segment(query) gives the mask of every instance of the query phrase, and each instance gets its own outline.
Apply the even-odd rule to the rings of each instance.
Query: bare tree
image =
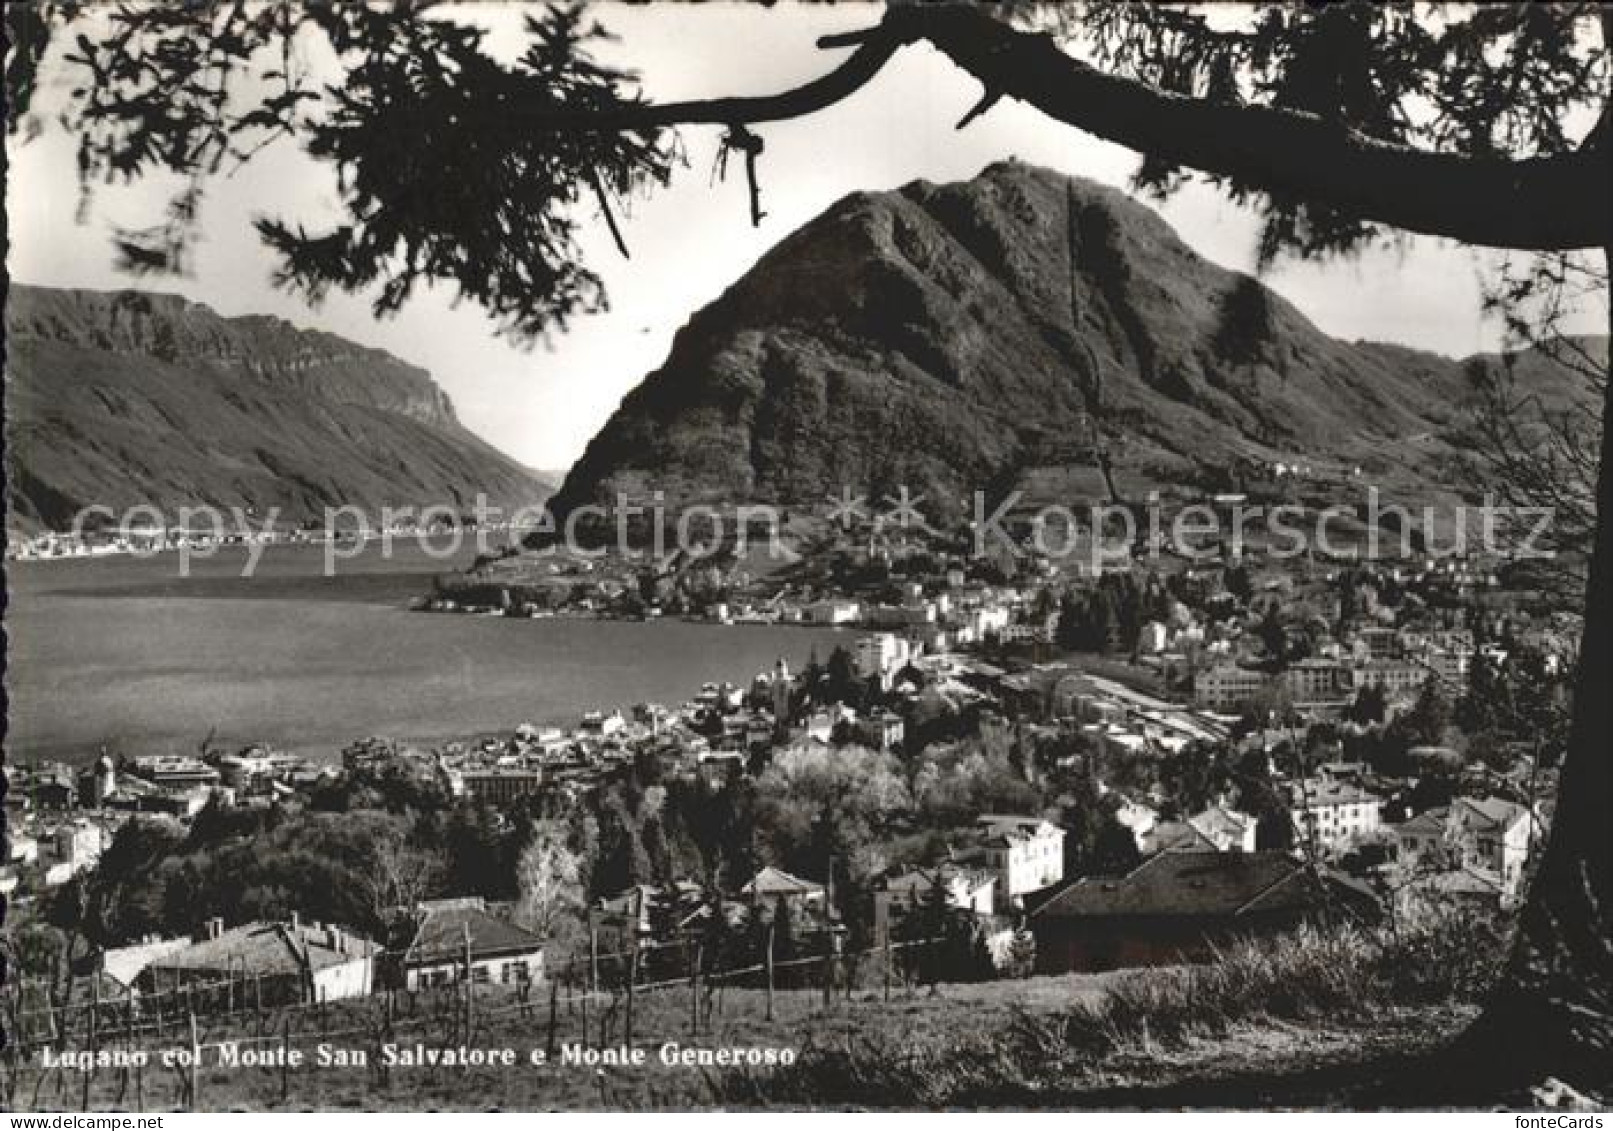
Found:
[[[399,911],[409,912],[439,886],[447,868],[439,853],[412,843],[401,829],[390,828],[375,837],[364,868],[358,872],[362,886],[365,908],[375,927],[384,930]]]
[[[532,840],[523,850],[516,864],[517,899],[516,918],[520,923],[546,939],[553,940],[569,937],[577,931],[586,907],[583,859],[568,846],[565,829],[552,821],[539,825]]]

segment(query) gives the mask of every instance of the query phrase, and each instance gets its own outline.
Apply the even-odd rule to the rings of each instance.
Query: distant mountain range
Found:
[[[1136,498],[1149,488],[1234,489],[1243,473],[1298,462],[1379,485],[1408,501],[1467,491],[1473,485],[1459,455],[1469,443],[1464,405],[1473,393],[1463,362],[1394,345],[1335,340],[1256,279],[1217,267],[1193,252],[1156,213],[1113,189],[1015,162],[992,165],[971,181],[940,186],[920,181],[891,192],[850,194],[781,242],[742,278],[679,331],[667,361],[627,395],[550,502],[557,512],[663,491],[669,505],[693,501],[819,502],[846,487],[878,494],[904,485],[933,499],[967,499],[971,490],[1026,486],[1102,494],[1108,489],[1096,469],[1108,459],[1117,490]],[[1584,395],[1578,378],[1542,358],[1529,372],[1548,400],[1567,402]]]
[[[327,507],[356,506],[375,513],[385,506],[473,506],[478,492],[505,508],[543,501],[553,485],[478,438],[460,423],[448,398],[427,373],[386,353],[266,316],[225,317],[180,296],[128,290],[106,293],[12,285],[6,304],[6,440],[8,531],[64,530],[81,508],[97,503],[117,510],[152,503],[170,514],[180,505],[280,509],[284,521],[319,519]]]
[[[628,394],[549,502],[561,517],[581,504],[638,501],[818,504],[845,488],[879,497],[905,486],[934,505],[964,503],[974,489],[1077,503],[1116,492],[1235,490],[1278,465],[1303,465],[1319,479],[1372,483],[1406,506],[1472,495],[1469,367],[1495,358],[1455,360],[1394,345],[1334,340],[1255,278],[1221,269],[1194,253],[1157,214],[1112,188],[1007,161],[966,182],[850,195],[788,237],[677,333],[668,360]],[[315,519],[329,506],[471,506],[478,491],[505,509],[545,499],[553,483],[472,435],[427,373],[382,352],[265,316],[227,318],[179,296],[131,291],[104,293],[12,286],[6,309],[8,531],[62,528],[87,504],[279,508],[287,520]],[[1537,354],[1521,358],[1520,378],[1546,406],[1592,405],[1583,379]]]

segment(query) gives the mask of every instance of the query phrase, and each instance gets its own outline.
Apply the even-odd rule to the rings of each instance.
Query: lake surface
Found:
[[[226,747],[264,740],[284,749],[330,757],[355,738],[381,734],[426,742],[512,728],[523,722],[573,724],[583,710],[645,702],[681,703],[709,680],[747,681],[782,655],[799,668],[815,645],[823,656],[843,637],[828,630],[751,626],[724,627],[673,621],[641,623],[564,619],[536,620],[410,612],[405,603],[429,590],[433,575],[468,566],[475,549],[436,559],[411,539],[382,554],[378,541],[325,577],[323,546],[269,546],[252,578],[241,577],[248,551],[235,547],[191,563],[191,576],[181,578],[176,554],[7,563],[8,758],[88,761],[101,745],[128,754],[193,751],[212,731]]]

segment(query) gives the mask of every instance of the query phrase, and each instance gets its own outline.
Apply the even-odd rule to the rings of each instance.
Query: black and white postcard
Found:
[[[1434,1109],[1524,1112],[1516,1126],[1596,1127],[1613,1094],[1613,562],[1607,418],[1613,208],[1613,6],[1590,3],[544,3],[513,0],[15,0],[6,4],[4,387],[5,655],[1,1109],[46,1116],[119,1112],[141,1129],[183,1112]]]

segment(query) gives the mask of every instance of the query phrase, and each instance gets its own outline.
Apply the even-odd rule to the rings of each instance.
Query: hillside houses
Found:
[[[1312,873],[1303,862],[1281,852],[1164,852],[1148,859],[1124,876],[1089,876],[1061,889],[1031,907],[1027,920],[1036,942],[1036,967],[1039,974],[1102,970],[1202,960],[1234,939],[1267,936],[1292,929],[1303,922],[1335,915],[1375,917],[1379,904],[1369,889],[1335,872]]]
[[[372,959],[369,985],[427,990],[463,982],[523,988],[596,949],[609,957],[603,977],[662,975],[693,952],[756,960],[769,935],[799,974],[835,946],[874,947],[915,911],[933,912],[963,939],[1029,928],[1044,972],[1184,961],[1231,937],[1264,937],[1348,908],[1369,916],[1371,897],[1328,866],[1349,870],[1408,908],[1439,899],[1492,907],[1516,902],[1539,828],[1510,800],[1535,784],[1475,758],[1459,724],[1433,725],[1409,738],[1392,729],[1430,678],[1448,683],[1480,649],[1441,612],[1342,618],[1319,577],[1226,583],[1233,566],[1196,569],[1138,589],[1131,611],[1136,641],[1077,650],[1056,637],[1059,577],[986,586],[938,556],[921,581],[887,573],[791,582],[798,594],[764,605],[743,594],[722,602],[736,621],[762,608],[770,619],[845,627],[840,646],[795,671],[785,659],[694,689],[685,702],[601,704],[561,726],[546,720],[428,750],[381,738],[352,744],[337,766],[317,767],[258,748],[30,774],[7,803],[29,823],[11,843],[0,890],[28,895],[95,863],[93,836],[72,831],[81,816],[109,830],[138,812],[171,812],[182,831],[209,800],[339,815],[341,801],[402,798],[437,815],[470,816],[505,870],[536,820],[576,815],[615,839],[571,833],[579,865],[574,919],[550,941],[521,928],[479,897],[428,901],[398,916]],[[106,953],[108,976],[200,982],[219,969],[220,938],[237,941],[260,977],[290,993],[357,993],[359,952],[294,919]],[[839,782],[880,782],[878,809],[833,826],[834,805],[859,800]],[[829,764],[834,789],[798,789],[785,756]],[[350,901],[300,900],[324,916],[350,913]],[[1378,719],[1349,708],[1365,686]],[[1260,619],[1273,609],[1282,623],[1261,638]],[[200,824],[207,831],[235,828],[232,815]],[[484,890],[510,894],[508,872]],[[1272,713],[1240,718],[1254,701]]]

